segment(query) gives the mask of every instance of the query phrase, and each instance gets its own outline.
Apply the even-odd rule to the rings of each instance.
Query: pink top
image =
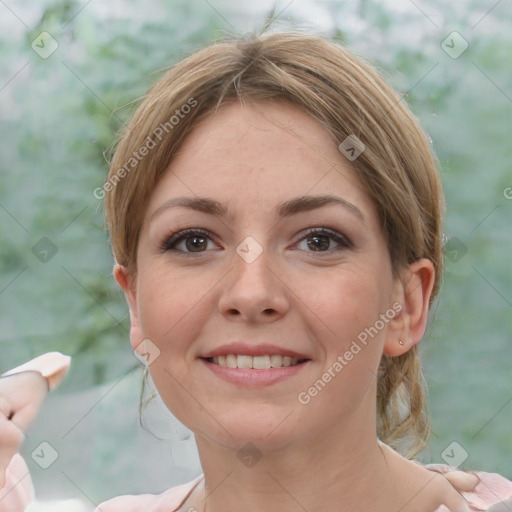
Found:
[[[512,512],[512,482],[498,474],[479,471],[473,472],[480,480],[471,492],[462,491],[455,486],[453,482],[461,482],[459,474],[459,479],[453,479],[456,469],[444,464],[431,464],[423,467],[429,470],[448,475],[447,479],[451,478],[454,487],[465,499],[471,511],[503,512]],[[175,512],[180,508],[196,486],[200,483],[204,477],[202,473],[192,481],[172,488],[158,495],[151,495],[121,496],[112,499],[99,505],[95,512]],[[20,454],[15,454],[6,471],[6,485],[0,489],[0,512],[23,512],[34,498],[34,490],[26,464]],[[446,506],[442,505],[435,512],[451,512]]]
[[[123,496],[114,498],[99,505],[95,512],[176,512],[203,478],[203,473],[190,482],[172,488],[159,495],[151,495]],[[480,472],[474,472],[479,477],[480,481],[471,493],[459,491],[468,503],[471,511],[505,512],[512,511],[512,482],[496,473]],[[433,512],[450,512],[448,508],[443,505]],[[435,465],[439,468],[443,467],[453,469],[445,465]]]

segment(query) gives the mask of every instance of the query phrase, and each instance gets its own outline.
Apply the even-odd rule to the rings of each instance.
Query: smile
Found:
[[[295,366],[307,360],[308,359],[298,359],[287,356],[275,355],[262,355],[258,356],[242,355],[228,354],[207,358],[205,359],[209,362],[219,366],[230,368],[259,369],[264,370],[272,368],[277,368]]]
[[[299,359],[288,356],[272,355],[254,356],[230,354],[226,355],[207,357],[202,357],[199,359],[202,363],[215,377],[237,386],[250,387],[271,386],[304,372],[312,363],[312,359]]]

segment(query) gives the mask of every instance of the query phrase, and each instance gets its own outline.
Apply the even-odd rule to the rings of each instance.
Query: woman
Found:
[[[115,258],[114,277],[125,293],[130,311],[132,347],[145,359],[158,392],[171,412],[194,433],[204,475],[158,496],[124,496],[99,505],[97,511],[271,511],[367,510],[415,512],[510,509],[512,483],[500,476],[483,472],[465,473],[443,465],[426,467],[410,459],[426,445],[428,426],[417,345],[424,334],[429,308],[438,290],[442,271],[442,190],[432,150],[417,120],[372,67],[332,41],[296,33],[283,33],[216,44],[191,56],[167,72],[144,98],[117,145],[105,186],[106,221]]]

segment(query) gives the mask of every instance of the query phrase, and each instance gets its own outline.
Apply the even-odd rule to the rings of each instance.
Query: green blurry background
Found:
[[[49,397],[23,448],[40,498],[79,497],[91,505],[118,493],[160,492],[196,476],[201,471],[190,432],[166,412],[161,403],[155,400],[144,415],[149,433],[139,428],[137,407],[143,367],[129,350],[127,309],[111,275],[112,261],[102,223],[102,203],[92,195],[107,175],[104,154],[138,99],[168,66],[227,33],[259,32],[275,3],[266,1],[245,4],[232,1],[81,1],[13,0],[0,3],[0,178],[0,373],[45,351],[57,350],[73,356],[72,370],[59,390]],[[403,95],[429,134],[440,161],[446,196],[446,270],[440,298],[436,303],[422,348],[434,430],[428,450],[419,457],[424,462],[444,462],[442,453],[452,442],[463,467],[498,472],[512,479],[511,208],[511,111],[512,103],[510,1],[393,1],[314,2],[299,0],[275,4],[276,29],[296,28],[335,37],[372,61]],[[44,471],[29,456],[42,441],[49,442],[60,456]],[[53,42],[41,32],[47,32],[59,45],[49,57]],[[468,47],[457,59],[452,57],[468,43]]]

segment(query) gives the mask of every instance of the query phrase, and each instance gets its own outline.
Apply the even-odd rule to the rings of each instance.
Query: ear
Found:
[[[137,352],[142,354],[144,351],[142,342],[144,339],[139,319],[138,309],[136,295],[135,277],[129,273],[125,267],[115,262],[113,269],[113,275],[116,281],[123,291],[129,308],[130,320],[130,339],[132,347]]]
[[[399,356],[406,352],[420,341],[424,334],[428,318],[429,303],[435,280],[435,270],[432,262],[426,258],[422,258],[409,265],[401,277],[397,277],[394,296],[396,301],[403,306],[395,317],[389,322],[383,353],[392,356]]]

